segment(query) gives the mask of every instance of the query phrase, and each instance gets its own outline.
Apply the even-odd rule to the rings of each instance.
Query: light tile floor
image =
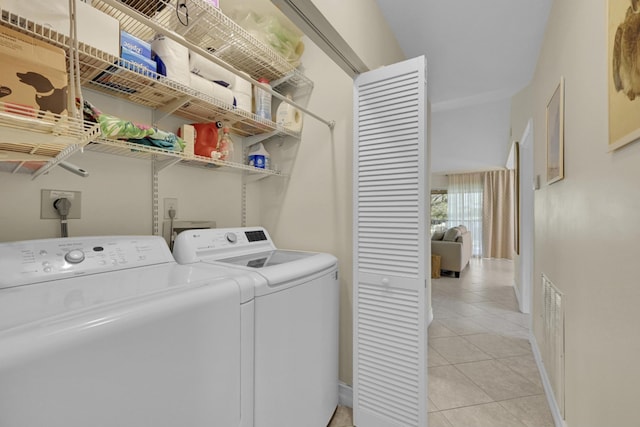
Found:
[[[473,260],[458,279],[444,275],[439,279],[432,279],[432,304],[435,318],[429,328],[429,352],[428,356],[429,376],[429,427],[554,427],[553,421],[528,339],[529,316],[519,312],[513,286],[513,263],[505,260]]]
[[[432,301],[434,320],[429,328],[428,368],[429,378],[428,396],[429,427],[554,427],[553,421],[528,339],[529,316],[519,312],[513,288],[513,263],[505,260],[473,260],[458,279],[446,276],[432,280]],[[329,427],[343,427],[353,425],[351,408],[339,407]]]

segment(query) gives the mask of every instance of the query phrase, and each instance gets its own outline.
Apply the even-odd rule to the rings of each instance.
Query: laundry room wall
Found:
[[[103,235],[152,235],[152,171],[151,161],[86,151],[72,155],[69,161],[87,170],[90,176],[82,178],[58,167],[34,180],[27,174],[12,174],[4,172],[0,174],[0,241],[10,241],[59,237],[60,230],[59,221],[54,219],[40,220],[40,209],[41,189],[81,191],[81,219],[69,219],[68,229],[71,236]],[[181,166],[172,166],[159,173],[159,198],[161,212],[163,197],[178,198],[178,219],[191,220],[215,220],[219,227],[240,225],[241,201],[241,182],[237,173],[225,173]],[[151,110],[116,99],[94,91],[84,90],[85,97],[104,112],[142,123],[151,124],[153,120]],[[159,122],[159,128],[175,131],[183,122],[180,118],[171,117]],[[236,156],[241,156],[241,149]]]
[[[334,253],[339,261],[341,290],[340,325],[340,381],[352,385],[352,180],[353,138],[353,80],[324,54],[315,44],[305,37],[305,50],[302,60],[305,74],[315,83],[307,108],[323,117],[337,122],[332,132],[327,126],[309,117],[304,118],[304,126],[299,146],[287,141],[269,141],[265,148],[271,153],[276,153],[276,159],[285,169],[290,167],[290,180],[267,178],[261,183],[261,187],[249,187],[247,191],[258,191],[261,202],[261,212],[249,211],[251,220],[268,228],[278,247]],[[352,46],[369,67],[373,69],[405,59],[404,55],[384,20],[370,21],[354,20],[349,30],[368,42]],[[351,2],[330,2],[335,9],[327,17],[334,16],[349,17]],[[368,10],[371,16],[380,15],[376,0],[358,1],[358,10]],[[331,21],[335,28],[341,28],[342,23]],[[382,51],[380,45],[390,46]],[[348,34],[342,36],[348,40]]]

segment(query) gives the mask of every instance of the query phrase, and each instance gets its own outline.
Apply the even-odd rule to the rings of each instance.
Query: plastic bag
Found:
[[[269,46],[279,53],[291,64],[296,68],[300,63],[300,58],[305,49],[301,37],[281,24],[281,22],[275,17],[270,15],[260,16],[252,12],[238,12],[233,16],[236,23],[242,27],[257,39]]]

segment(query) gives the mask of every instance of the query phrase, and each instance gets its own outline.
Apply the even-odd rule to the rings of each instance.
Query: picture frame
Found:
[[[635,59],[638,41],[637,33],[640,29],[640,22],[635,18],[640,11],[640,7],[635,0],[607,0],[607,27],[608,33],[607,60],[609,133],[608,144],[608,151],[613,151],[640,139],[640,123],[637,119],[640,115],[640,90],[635,82],[640,66]]]
[[[547,184],[549,185],[564,179],[564,77],[561,77],[559,83],[549,101],[546,108],[546,127],[547,149],[546,164]]]

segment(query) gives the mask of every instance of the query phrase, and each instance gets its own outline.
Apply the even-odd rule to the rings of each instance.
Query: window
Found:
[[[431,190],[431,235],[436,231],[445,231],[447,227],[448,207],[448,195],[446,190]]]

